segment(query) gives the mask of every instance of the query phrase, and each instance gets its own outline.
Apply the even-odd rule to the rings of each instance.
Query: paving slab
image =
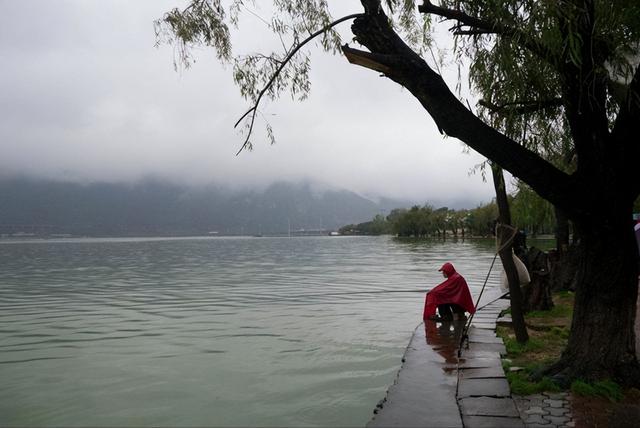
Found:
[[[463,415],[463,421],[465,428],[524,428],[524,424],[520,418],[510,417],[501,417],[479,416],[468,416]]]
[[[388,390],[386,400],[366,427],[443,427],[462,428],[462,421],[456,401],[457,370],[456,357],[458,337],[445,335],[449,329],[437,330],[437,325],[432,321],[427,321],[428,325],[420,324],[416,329],[405,353],[404,360],[396,381]],[[453,370],[446,369],[453,366]]]
[[[499,352],[482,350],[469,348],[463,348],[462,350],[461,359],[466,361],[472,359],[480,358],[487,359],[495,359],[500,360],[501,356]]]
[[[495,316],[490,318],[478,317],[479,318],[474,317],[471,321],[472,326],[473,324],[484,323],[495,324],[497,317],[496,318]]]
[[[496,324],[495,323],[491,324],[485,323],[473,323],[474,328],[490,330],[495,332],[496,328]]]
[[[458,399],[469,397],[478,397],[482,396],[487,397],[510,397],[511,395],[508,381],[504,378],[481,378],[479,379],[459,378],[458,385]]]
[[[473,320],[484,319],[488,319],[495,320],[499,314],[499,312],[490,312],[480,311],[474,315]]]
[[[499,358],[468,358],[467,354],[463,353],[462,358],[459,363],[458,366],[459,369],[479,368],[494,367],[502,367],[501,363]]]
[[[459,402],[462,415],[471,416],[484,416],[509,417],[518,418],[519,414],[513,401],[511,398],[475,397],[461,398]]]
[[[471,325],[468,331],[468,333],[474,333],[491,335],[495,335],[495,332],[487,332],[486,330],[477,328],[473,325]],[[484,323],[482,324],[486,324],[488,323]]]
[[[487,351],[491,351],[499,353],[501,355],[506,355],[506,348],[503,344],[493,343],[486,343],[470,341],[470,346],[477,349]]]
[[[459,372],[459,379],[473,379],[496,378],[505,378],[505,374],[503,368],[500,366],[496,366],[492,367],[471,369],[461,369]]]
[[[527,417],[523,418],[523,421],[526,426],[529,426],[533,424],[540,425],[547,425],[551,424],[551,422],[545,419],[542,415],[534,414],[532,415],[528,415]]]
[[[491,334],[485,334],[474,331],[469,336],[470,342],[478,343],[499,344],[503,344],[502,338],[496,337],[495,334],[489,335]]]

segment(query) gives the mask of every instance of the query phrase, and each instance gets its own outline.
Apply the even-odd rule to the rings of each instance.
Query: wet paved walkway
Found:
[[[510,393],[509,386],[503,371],[500,357],[505,351],[502,340],[495,335],[496,319],[501,311],[509,307],[509,301],[501,299],[487,305],[497,295],[486,295],[479,306],[483,308],[476,313],[469,331],[469,349],[464,349],[459,359],[457,353],[464,321],[444,322],[427,321],[418,326],[405,353],[402,367],[394,384],[389,389],[386,397],[375,410],[375,415],[366,427],[524,427]]]
[[[394,383],[389,389],[385,398],[374,411],[375,415],[366,427],[462,427],[462,421],[455,398],[457,382],[457,335],[451,329],[453,323],[437,323],[428,321],[417,327],[403,357],[403,364]]]
[[[500,313],[509,307],[509,301],[505,299],[499,299],[485,306],[481,305],[474,317],[469,332],[469,348],[463,350],[458,366],[458,385],[457,398],[464,427],[472,428],[481,427],[524,427],[516,406],[511,394],[509,386],[502,367],[501,356],[506,353],[502,339],[495,336],[496,321]]]
[[[553,428],[575,427],[576,422],[572,413],[572,399],[569,393],[545,393],[526,396],[512,396],[502,366],[501,355],[506,354],[502,340],[496,336],[495,332],[499,314],[510,306],[507,299],[494,300],[497,295],[488,295],[483,299],[469,329],[469,348],[463,350],[461,358],[456,357],[463,322],[441,322],[427,321],[417,327],[403,359],[403,365],[394,384],[389,390],[386,397],[376,408],[374,417],[366,427],[451,427],[480,428],[484,427]],[[640,293],[636,321],[636,336],[640,338]],[[636,343],[638,353],[640,353],[640,339]]]
[[[565,392],[555,393],[546,392],[544,393],[526,396],[514,396],[514,400],[518,409],[521,418],[524,423],[526,428],[533,428],[544,427],[548,428],[565,427],[575,427],[575,422],[572,414],[571,407],[572,407],[570,394]]]

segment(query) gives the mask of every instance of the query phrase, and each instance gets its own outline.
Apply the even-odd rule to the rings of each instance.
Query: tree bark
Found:
[[[498,227],[497,233],[498,239],[498,244],[500,249],[499,254],[508,282],[511,307],[512,324],[517,341],[521,343],[527,342],[529,338],[523,314],[522,296],[519,278],[517,270],[513,260],[513,250],[512,239],[510,244],[505,245],[507,241],[513,237],[513,232],[509,231],[507,227]],[[491,166],[496,197],[496,201],[498,208],[500,225],[505,226],[511,226],[511,222],[510,211],[506,191],[503,172],[499,166],[492,164]]]
[[[569,221],[566,215],[563,210],[556,206],[554,206],[555,215],[556,219],[556,229],[555,233],[556,243],[556,247],[558,254],[560,260],[562,260],[567,252],[569,247]]]
[[[527,286],[523,287],[523,309],[525,313],[537,310],[549,310],[554,306],[551,294],[551,288],[549,262],[547,254],[532,246],[526,254],[526,261],[524,261],[529,272],[531,281]]]
[[[611,377],[624,385],[640,385],[640,367],[636,356],[634,327],[636,316],[636,303],[638,295],[637,250],[634,234],[624,211],[617,219],[604,218],[595,223],[579,223],[574,225],[581,231],[583,249],[577,273],[577,285],[571,331],[568,344],[559,363],[552,367],[550,372],[559,374],[560,380],[580,378],[593,380]]]

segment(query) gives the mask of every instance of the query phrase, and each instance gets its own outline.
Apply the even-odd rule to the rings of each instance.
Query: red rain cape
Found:
[[[455,270],[451,263],[445,263],[440,270],[444,272],[447,276],[446,280],[428,292],[426,296],[423,316],[423,320],[435,315],[436,311],[438,305],[447,304],[456,304],[463,308],[466,312],[473,314],[475,312],[475,308],[466,280],[459,274]]]

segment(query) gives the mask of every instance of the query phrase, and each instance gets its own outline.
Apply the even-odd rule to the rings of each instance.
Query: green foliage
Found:
[[[478,24],[470,24],[439,13],[421,13],[417,7],[424,2],[413,0],[360,1],[349,19],[376,7],[384,10],[392,27],[418,54],[433,60],[438,71],[441,65],[453,63],[445,58],[446,48],[436,59],[432,35],[443,16],[452,22],[454,65],[459,67],[464,58],[470,65],[470,83],[481,100],[479,112],[486,122],[567,172],[572,172],[576,165],[571,159],[574,147],[562,99],[566,95],[567,83],[579,79],[593,79],[606,82],[607,114],[611,122],[622,102],[615,89],[629,81],[635,64],[640,33],[640,4],[635,0],[564,2],[521,0],[490,0],[476,1],[442,0],[438,2],[439,9],[472,18]],[[250,0],[190,0],[184,9],[172,9],[154,23],[158,42],[176,45],[177,62],[188,66],[194,61],[190,52],[197,46],[213,47],[219,60],[233,67],[233,75],[242,95],[251,101],[256,109],[261,95],[276,98],[287,92],[296,99],[304,99],[309,93],[310,51],[297,49],[312,34],[319,34],[312,40],[321,50],[335,54],[340,52],[342,41],[334,26],[342,17],[334,18],[329,0],[273,0],[269,3]],[[270,44],[279,48],[270,52],[248,53],[231,49],[232,29],[241,30],[247,26],[257,29],[256,22],[264,24],[265,38],[272,36]],[[586,63],[594,65],[588,74],[582,73],[579,68]],[[245,117],[251,130],[255,113]],[[595,94],[588,93],[579,95],[586,100]]]
[[[527,342],[523,343],[518,342],[514,337],[503,337],[504,344],[508,354],[512,356],[516,357],[524,353],[539,350],[545,348],[545,343],[539,339],[531,337]]]
[[[339,229],[339,233],[345,235],[382,235],[391,233],[391,225],[383,215],[377,214],[372,221],[357,224],[350,224]]]
[[[568,75],[573,72],[576,79],[582,79],[577,70],[587,61],[607,66],[594,66],[592,78],[612,82],[629,81],[640,35],[640,4],[631,0],[617,2],[593,1],[593,10],[588,9],[588,3],[490,0],[462,2],[455,0],[440,1],[443,7],[458,9],[471,16],[478,17],[509,30],[498,37],[492,35],[478,36],[458,35],[459,55],[471,60],[470,79],[482,99],[484,119],[496,128],[525,146],[539,153],[556,166],[569,172],[575,167],[567,157],[572,151],[573,147],[565,112],[560,103]],[[597,17],[589,34],[598,50],[589,49],[582,35],[586,25],[590,25],[590,13]],[[617,108],[616,101],[608,105],[611,120]],[[582,94],[587,98],[594,94]]]
[[[469,228],[466,221],[469,214],[469,210],[453,210],[445,207],[434,209],[431,205],[427,204],[421,207],[416,205],[407,210],[397,209],[392,211],[387,219],[391,226],[391,231],[395,234],[401,237],[415,237],[419,238],[434,237],[438,237],[442,238],[448,235],[455,237],[461,236],[468,232]]]
[[[470,211],[466,219],[466,223],[472,235],[481,236],[492,236],[494,233],[494,225],[498,215],[497,205],[494,202],[486,204],[482,204]]]
[[[549,310],[541,311],[532,311],[527,313],[527,318],[552,318],[567,317],[571,317],[573,313],[573,307],[568,304],[555,304],[554,307]]]
[[[180,60],[187,68],[193,61],[190,52],[193,47],[200,45],[211,46],[215,48],[217,58],[222,61],[229,61],[232,55],[229,28],[225,21],[227,17],[227,13],[220,0],[212,0],[210,1],[193,1],[185,10],[174,9],[166,13],[164,17],[154,23],[158,43],[173,43],[177,45]]]
[[[530,379],[528,373],[523,371],[518,372],[507,372],[506,376],[510,386],[511,392],[518,395],[530,395],[545,392],[557,392],[561,390],[561,388],[549,378],[545,377],[539,381],[534,381]]]
[[[294,99],[303,100],[308,96],[311,86],[309,77],[310,67],[310,53],[301,49],[304,41],[309,38],[311,33],[319,31],[318,36],[311,38],[323,51],[334,53],[340,52],[341,40],[339,34],[335,31],[328,3],[324,0],[272,0],[269,10],[271,17],[262,17],[258,11],[261,5],[253,0],[191,0],[184,9],[173,9],[154,22],[157,44],[167,43],[176,46],[174,65],[188,67],[196,60],[190,55],[194,47],[205,46],[214,48],[217,57],[223,64],[232,66],[234,80],[243,96],[254,105],[241,119],[246,136],[243,148],[252,149],[250,138],[256,117],[265,117],[258,114],[258,104],[262,98],[275,99],[288,92]],[[265,34],[273,36],[272,44],[280,46],[279,50],[254,53],[237,52],[232,49],[230,28],[240,29],[243,16],[250,16],[264,24]],[[265,122],[266,134],[271,143],[275,142],[273,131],[269,124]]]
[[[606,398],[613,402],[621,401],[624,397],[621,386],[612,380],[606,380],[590,383],[580,380],[575,380],[571,385],[571,390],[574,394],[584,396],[597,396]]]
[[[446,207],[436,208],[429,204],[422,206],[417,205],[407,209],[399,208],[392,210],[386,219],[381,216],[376,216],[373,221],[354,225],[348,225],[341,229],[342,233],[361,234],[380,234],[391,233],[401,237],[411,237],[422,238],[437,237],[441,238],[445,236],[458,237],[464,236],[485,237],[493,235],[495,222],[497,217],[497,205],[492,203],[482,204],[473,209],[454,210]],[[520,206],[525,204],[518,201],[525,194],[519,193],[512,199],[512,204]],[[539,225],[534,218],[531,227],[542,231],[546,225]]]
[[[511,207],[512,221],[513,225],[519,229],[524,229],[528,235],[535,236],[539,234],[549,234],[553,233],[556,226],[555,221],[555,217],[553,205],[543,199],[528,186],[518,180],[516,194],[511,201]]]

